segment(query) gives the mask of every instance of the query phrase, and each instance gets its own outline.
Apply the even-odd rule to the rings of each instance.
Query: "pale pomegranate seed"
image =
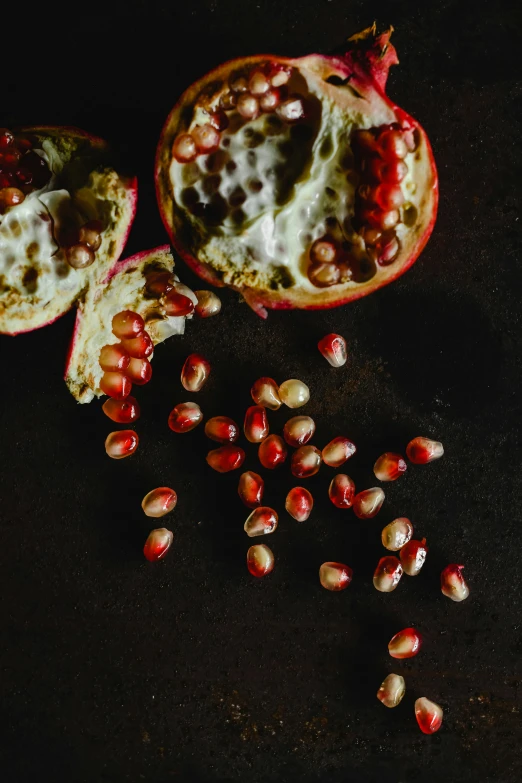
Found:
[[[403,132],[393,129],[382,131],[378,138],[378,146],[379,154],[386,160],[404,159],[408,153],[408,149],[402,133]]]
[[[265,408],[261,406],[250,406],[246,412],[244,422],[244,433],[248,441],[252,443],[259,443],[267,437],[269,432],[269,426]]]
[[[270,573],[274,567],[274,556],[269,547],[263,544],[258,544],[250,547],[247,552],[247,567],[249,571],[254,577],[261,578]]]
[[[173,540],[173,533],[169,530],[165,528],[160,528],[151,531],[145,543],[143,551],[146,559],[151,562],[155,562],[161,559],[166,555],[172,544]]]
[[[293,96],[282,102],[277,108],[277,115],[287,122],[294,122],[304,118],[305,116],[305,110],[303,101],[300,96]]]
[[[171,412],[168,419],[168,425],[171,430],[177,433],[184,433],[192,430],[203,420],[203,414],[199,405],[193,402],[189,402],[176,405]]]
[[[410,521],[406,518],[397,518],[386,526],[382,531],[381,536],[382,543],[385,548],[391,551],[398,551],[404,547],[410,540],[413,534],[413,527]]]
[[[268,91],[270,87],[270,82],[268,78],[262,70],[253,70],[250,75],[248,86],[250,93],[256,97],[260,97]]]
[[[281,95],[280,91],[276,88],[272,88],[263,94],[259,99],[259,104],[262,111],[266,113],[272,112],[276,110],[280,103],[281,99]]]
[[[130,362],[130,357],[124,348],[118,344],[112,344],[101,347],[99,358],[99,364],[104,371],[114,372],[119,371],[125,371]]]
[[[105,448],[107,455],[113,459],[121,459],[132,455],[137,450],[139,439],[137,433],[132,430],[121,430],[110,433],[107,437],[105,443]]]
[[[247,519],[244,525],[244,529],[249,537],[254,537],[273,533],[277,527],[278,523],[278,516],[276,511],[269,507],[261,506],[254,509]]]
[[[208,453],[206,458],[207,462],[211,468],[218,472],[223,473],[238,469],[243,464],[245,457],[245,452],[239,447],[231,444],[227,444],[217,449],[213,450]]]
[[[344,564],[336,562],[325,562],[320,566],[319,573],[320,584],[326,589],[332,591],[340,591],[346,589],[352,581],[353,572],[350,567]]]
[[[403,677],[399,675],[391,673],[385,679],[382,683],[377,693],[377,697],[387,708],[395,708],[402,700],[405,693],[405,681]]]
[[[132,388],[132,384],[129,378],[119,372],[105,372],[102,377],[99,384],[101,390],[110,397],[111,397],[117,400],[121,400],[128,396]]]
[[[220,133],[209,122],[200,126],[196,126],[192,131],[191,134],[196,146],[197,151],[202,154],[208,154],[214,151],[219,147],[220,139]]]
[[[126,399],[118,400],[110,398],[102,405],[102,409],[107,416],[112,420],[116,422],[125,424],[134,422],[140,417],[140,408],[136,399],[130,395]]]
[[[180,134],[175,140],[172,147],[172,153],[177,162],[182,163],[192,162],[197,156],[197,147],[194,138],[189,134]]]
[[[388,649],[390,656],[396,659],[406,659],[416,656],[420,650],[422,643],[422,638],[415,628],[411,627],[402,630],[393,636],[388,645]]]
[[[259,460],[263,466],[268,469],[274,469],[282,464],[286,460],[287,454],[287,449],[282,438],[278,435],[273,434],[268,436],[265,440],[260,443],[258,453]]]
[[[198,290],[194,292],[197,298],[197,303],[195,311],[198,316],[202,318],[206,318],[211,317],[219,313],[221,309],[221,301],[217,295],[213,292],[208,290]]]
[[[425,697],[421,697],[415,701],[415,714],[419,727],[424,734],[432,734],[438,731],[442,725],[443,715],[443,710],[439,705],[431,701]]]
[[[216,416],[208,420],[205,425],[205,435],[212,440],[221,443],[233,443],[239,438],[239,427],[231,418],[224,416]]]
[[[407,465],[403,457],[399,454],[387,452],[379,457],[374,466],[374,473],[377,479],[384,482],[394,481],[400,477],[407,469]]]
[[[273,379],[268,377],[262,377],[257,380],[252,387],[251,392],[252,398],[257,405],[261,405],[272,410],[278,410],[282,403],[279,394],[279,387]]]
[[[229,124],[229,120],[226,114],[223,110],[218,109],[210,115],[209,120],[210,123],[217,131],[222,132],[227,128]]]
[[[424,537],[421,541],[417,540],[411,540],[401,549],[400,556],[401,563],[404,571],[407,575],[412,576],[418,575],[424,564],[427,555],[428,549],[426,545],[426,540]]]
[[[243,93],[238,97],[237,104],[237,110],[242,117],[246,119],[254,119],[259,115],[260,107],[257,98],[247,93]]]
[[[347,348],[345,339],[340,335],[332,333],[322,338],[318,343],[318,348],[320,352],[332,367],[340,367],[347,363]]]
[[[308,276],[311,283],[318,288],[323,288],[330,287],[337,284],[341,281],[341,270],[337,264],[323,263],[312,263],[308,270]]]
[[[177,503],[177,493],[169,487],[158,487],[146,494],[142,501],[142,508],[146,516],[156,518],[162,517],[174,509]]]
[[[79,236],[79,242],[88,246],[94,251],[97,251],[101,245],[102,241],[101,235],[103,228],[101,221],[93,220],[86,223],[80,228],[78,238]]]
[[[469,595],[469,588],[462,574],[463,565],[454,564],[450,564],[441,572],[441,592],[447,597],[456,602],[460,602],[466,599]]]
[[[291,460],[291,471],[294,476],[298,478],[307,478],[313,476],[319,471],[322,460],[320,451],[314,445],[304,445],[295,451]]]
[[[121,339],[131,339],[140,335],[145,329],[145,324],[143,319],[139,314],[129,310],[125,310],[114,316],[112,320],[112,331],[115,336]]]
[[[443,456],[444,450],[442,443],[423,437],[416,437],[408,443],[406,450],[407,456],[410,461],[415,464],[426,464]]]
[[[338,436],[325,446],[322,451],[322,458],[326,465],[336,468],[340,466],[355,454],[356,450],[356,446],[347,438],[343,436]]]
[[[359,519],[369,519],[375,517],[381,508],[385,498],[385,494],[381,488],[372,488],[358,493],[354,498],[353,507],[354,512]]]
[[[5,209],[16,206],[24,201],[25,195],[21,190],[15,187],[11,187],[7,186],[0,190],[0,204],[4,210]]]
[[[293,417],[286,422],[283,429],[283,436],[287,444],[296,448],[304,445],[309,442],[315,432],[316,426],[314,421],[311,417],[302,415]]]
[[[290,79],[291,75],[291,69],[279,64],[274,64],[271,68],[269,75],[270,81],[273,87],[279,87],[287,84]]]
[[[133,359],[144,359],[148,357],[153,353],[154,345],[148,333],[145,330],[143,333],[133,338],[122,340],[122,346]]]
[[[261,505],[264,492],[264,482],[261,476],[252,471],[245,471],[240,477],[238,485],[238,493],[240,498],[245,505],[250,508],[255,508]]]
[[[183,294],[174,289],[165,294],[164,308],[165,314],[170,317],[179,317],[189,315],[193,313],[195,308],[191,299]]]
[[[337,474],[331,481],[328,492],[329,497],[334,506],[341,509],[348,508],[352,506],[355,493],[355,485],[352,479],[347,474]]]
[[[405,199],[402,190],[399,185],[383,184],[377,188],[375,196],[376,203],[384,210],[390,210],[399,209],[404,203]]]
[[[316,240],[312,245],[310,249],[309,256],[312,263],[323,264],[333,264],[336,262],[338,254],[338,250],[334,242],[331,241],[326,238],[322,238]]]
[[[282,383],[279,388],[279,395],[283,403],[288,407],[293,409],[301,407],[309,401],[310,395],[308,386],[301,381],[296,379],[290,379]]]
[[[86,244],[77,243],[71,246],[66,249],[66,258],[69,265],[75,269],[83,269],[92,265],[95,259],[95,255],[92,249]]]
[[[189,355],[186,360],[182,369],[181,378],[181,382],[184,388],[191,392],[197,392],[201,390],[207,381],[210,373],[210,364],[205,358],[198,354],[194,353]]]
[[[144,385],[149,382],[152,376],[152,366],[147,359],[132,358],[125,372],[125,373],[135,385]]]
[[[387,556],[380,559],[376,569],[374,573],[373,580],[374,587],[381,592],[390,592],[395,590],[402,576],[403,570],[402,565],[396,556]]]
[[[285,507],[287,511],[296,521],[300,522],[305,521],[309,517],[313,507],[313,496],[308,490],[302,487],[294,487],[288,492],[285,503]]]
[[[408,167],[404,160],[399,159],[388,162],[381,168],[381,176],[382,180],[391,184],[400,184],[408,174]]]

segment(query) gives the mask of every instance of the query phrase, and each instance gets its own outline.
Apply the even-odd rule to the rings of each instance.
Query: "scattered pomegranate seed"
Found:
[[[147,494],[142,501],[142,508],[146,516],[156,518],[162,517],[174,509],[177,503],[177,493],[173,490],[167,487],[158,487]]]
[[[110,397],[111,397],[117,400],[121,400],[128,396],[132,388],[132,384],[129,378],[119,372],[105,372],[102,377],[99,384],[101,390]]]
[[[255,508],[261,505],[264,492],[264,482],[261,476],[252,471],[245,471],[240,477],[238,487],[238,493],[240,498],[245,505],[250,508]]]
[[[164,306],[165,314],[170,317],[179,317],[189,315],[193,313],[195,308],[191,299],[176,290],[172,289],[166,293]]]
[[[407,469],[407,465],[403,457],[399,454],[390,452],[386,452],[379,457],[374,466],[374,473],[377,479],[384,482],[397,480]]]
[[[244,432],[248,441],[252,443],[259,443],[265,439],[268,435],[269,427],[265,408],[261,406],[250,406],[246,412],[244,422]]]
[[[425,697],[421,697],[415,701],[415,714],[419,727],[424,734],[432,734],[438,731],[442,725],[443,715],[442,708],[437,704],[431,701]]]
[[[172,149],[172,153],[177,162],[182,163],[192,162],[197,156],[197,149],[196,144],[193,138],[190,134],[182,134],[175,139]]]
[[[217,295],[213,292],[208,290],[198,290],[194,292],[197,298],[197,303],[195,311],[198,316],[202,318],[206,318],[211,317],[219,313],[221,309],[221,301]]]
[[[469,595],[469,588],[462,574],[463,565],[450,564],[441,572],[441,588],[443,595],[456,602],[460,602],[466,599]]]
[[[122,345],[131,357],[135,359],[144,359],[152,355],[154,349],[154,345],[148,333],[145,330],[143,333],[133,338],[122,340]]]
[[[110,398],[103,403],[102,408],[106,416],[115,422],[125,424],[134,422],[140,417],[140,408],[136,399],[129,395],[126,399],[118,400]]]
[[[243,464],[245,457],[245,452],[239,447],[231,444],[227,444],[217,449],[213,450],[208,453],[206,458],[207,462],[211,468],[218,472],[223,473],[238,469]]]
[[[155,562],[161,559],[166,555],[172,544],[173,540],[173,533],[169,530],[165,528],[160,528],[151,531],[144,546],[144,550],[143,551],[146,559],[151,562]]]
[[[385,498],[385,494],[381,488],[372,488],[358,493],[354,499],[353,506],[354,512],[359,519],[369,519],[375,517],[381,508]]]
[[[271,434],[265,440],[260,443],[258,451],[258,456],[261,463],[266,469],[274,469],[282,464],[286,460],[287,454],[287,449],[282,439],[279,435]]]
[[[401,549],[400,556],[401,563],[404,571],[407,575],[412,576],[418,575],[424,564],[428,550],[425,537],[421,541],[415,540],[411,540]]]
[[[129,310],[125,310],[114,316],[112,320],[112,331],[115,336],[121,339],[131,339],[141,334],[145,329],[145,324],[143,319],[139,314]]]
[[[318,343],[318,348],[320,352],[326,359],[332,367],[340,367],[346,364],[347,358],[347,348],[345,339],[340,335],[332,333],[322,338]]]
[[[336,262],[338,254],[338,250],[335,243],[326,238],[322,238],[315,240],[310,249],[309,256],[312,263],[323,264],[333,264]]]
[[[396,556],[387,556],[380,559],[376,569],[374,573],[373,580],[374,587],[381,592],[390,592],[395,590],[402,576],[403,570],[402,565]]]
[[[286,422],[283,429],[283,436],[287,444],[296,448],[306,444],[313,437],[316,428],[314,420],[311,417],[302,415],[293,417]]]
[[[347,474],[337,474],[331,482],[328,491],[329,497],[334,506],[341,509],[348,508],[352,506],[355,493],[355,485],[352,479]]]
[[[261,506],[254,509],[245,522],[244,529],[249,537],[254,537],[273,533],[277,527],[278,523],[278,516],[275,510],[269,507]]]
[[[253,70],[250,76],[248,84],[249,90],[252,95],[259,97],[266,93],[270,87],[270,81],[263,71],[259,70]]]
[[[263,544],[258,544],[250,547],[247,552],[247,567],[250,573],[255,577],[260,578],[265,576],[273,571],[274,565],[274,556],[269,547]]]
[[[107,455],[113,459],[121,459],[130,456],[136,451],[139,440],[137,433],[132,430],[121,430],[110,433],[107,437],[105,443],[105,448]]]
[[[391,673],[385,679],[382,683],[377,693],[377,697],[386,707],[391,708],[395,707],[401,702],[405,692],[405,681],[403,677],[399,675]]]
[[[406,518],[397,518],[386,526],[382,531],[381,536],[382,543],[385,548],[391,551],[398,551],[404,547],[410,540],[413,534],[413,527],[410,521]]]
[[[322,459],[328,466],[336,468],[340,466],[355,454],[356,450],[356,446],[347,438],[339,435],[323,448],[322,453]]]
[[[259,115],[260,108],[257,98],[247,93],[242,93],[237,100],[237,110],[242,117],[249,120],[254,119]]]
[[[290,79],[291,75],[291,70],[283,65],[278,64],[274,64],[271,68],[269,75],[270,80],[271,84],[275,87],[279,87],[287,84]]]
[[[259,104],[262,111],[266,113],[272,112],[276,110],[280,103],[281,99],[281,95],[280,91],[276,88],[272,88],[263,94],[259,99]]]
[[[214,151],[219,147],[220,139],[220,133],[210,123],[206,123],[200,126],[197,126],[193,129],[191,134],[196,146],[197,151],[202,154],[208,154]]]
[[[184,433],[192,430],[203,420],[203,414],[199,405],[193,402],[189,402],[176,405],[171,412],[168,419],[168,425],[171,430],[177,433]]]
[[[298,379],[291,379],[283,382],[279,388],[279,395],[283,403],[292,409],[301,407],[309,401],[310,395],[308,386]]]
[[[279,388],[274,380],[268,377],[262,377],[257,380],[252,387],[251,392],[252,398],[257,405],[261,405],[272,410],[278,410],[282,403],[279,394]]]
[[[191,392],[197,392],[201,390],[207,381],[210,373],[210,364],[205,358],[198,354],[194,353],[188,356],[182,369],[181,378],[181,382],[184,388]]]
[[[305,445],[296,450],[292,456],[291,463],[291,471],[294,476],[298,478],[307,478],[313,476],[319,471],[322,460],[320,451],[314,445]]]
[[[212,440],[222,443],[233,443],[239,438],[239,427],[231,418],[224,416],[217,416],[207,420],[205,427],[205,435]]]
[[[99,359],[99,363],[102,369],[109,372],[125,371],[129,365],[130,361],[130,357],[124,348],[118,344],[104,345],[100,351]]]
[[[97,251],[101,245],[102,241],[101,235],[103,228],[101,221],[93,220],[84,224],[79,231],[79,242],[88,246],[94,251]]]
[[[444,450],[442,443],[422,437],[416,437],[406,446],[406,452],[409,460],[415,464],[426,464],[443,456]]]
[[[350,567],[344,564],[336,562],[325,562],[320,566],[319,573],[320,584],[326,589],[332,591],[340,591],[346,589],[352,581],[353,572]]]
[[[296,521],[301,522],[307,520],[313,508],[313,498],[311,493],[306,489],[302,487],[294,487],[288,492],[285,503],[285,507],[287,511]]]
[[[71,246],[66,249],[66,258],[68,263],[72,268],[79,269],[83,269],[92,265],[95,259],[95,255],[92,249],[86,244],[77,243]]]
[[[415,628],[410,627],[402,630],[393,636],[388,645],[389,655],[396,659],[406,659],[416,656],[420,650],[422,643],[422,638]]]
[[[132,358],[125,372],[127,376],[135,385],[144,385],[149,382],[152,376],[152,366],[147,359],[142,359]]]
[[[277,112],[280,117],[287,122],[294,122],[304,118],[305,116],[305,110],[302,98],[299,96],[293,96],[283,102],[277,107]]]

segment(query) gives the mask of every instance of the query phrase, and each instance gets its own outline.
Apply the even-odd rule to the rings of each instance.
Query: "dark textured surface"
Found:
[[[519,62],[520,16],[515,3],[307,2],[195,0],[189,4],[133,3],[81,8],[59,35],[51,23],[54,5],[24,18],[11,42],[39,54],[30,61],[31,80],[20,88],[20,72],[4,53],[1,122],[78,124],[125,146],[140,174],[140,207],[127,252],[160,244],[166,239],[155,206],[151,175],[155,142],[167,111],[184,87],[223,58],[265,50],[289,54],[328,51],[375,18],[383,26],[391,22],[401,63],[390,75],[389,94],[422,122],[432,141],[440,173],[440,216],[429,245],[413,269],[396,284],[342,310],[319,313],[272,313],[264,324],[232,292],[223,292],[223,314],[211,321],[190,323],[186,335],[157,349],[153,382],[138,393],[144,413],[137,426],[142,444],[133,459],[113,463],[104,456],[103,441],[111,426],[97,404],[78,407],[60,378],[73,316],[31,335],[1,340],[1,546],[0,759],[4,783],[46,780],[84,783],[132,781],[231,783],[474,781],[509,783],[522,779],[520,698],[522,639],[519,604],[520,502],[520,203],[521,72]],[[182,359],[193,349],[213,358],[213,378],[198,398],[206,414],[241,417],[252,381],[261,374],[303,378],[313,394],[304,412],[316,418],[318,446],[338,432],[351,435],[360,448],[348,469],[360,488],[373,485],[372,462],[385,449],[402,449],[412,435],[428,434],[444,441],[447,455],[438,464],[415,468],[388,489],[386,503],[377,520],[363,523],[324,500],[332,469],[325,469],[308,484],[316,498],[316,511],[302,526],[282,513],[278,532],[269,539],[278,563],[270,579],[254,581],[245,570],[244,510],[235,494],[238,475],[219,477],[206,468],[203,430],[177,437],[165,427],[170,407],[188,397],[178,382]],[[396,515],[408,515],[431,548],[421,576],[404,580],[392,595],[378,594],[371,585],[372,569],[382,553],[379,530]],[[179,491],[179,505],[169,520],[176,536],[173,549],[163,564],[145,564],[140,550],[149,527],[138,503],[146,491],[164,483]],[[411,662],[392,662],[385,647],[393,632],[414,624],[425,634],[425,649]],[[463,561],[472,596],[460,606],[442,598],[437,579],[442,566]],[[329,594],[318,585],[317,568],[327,558],[348,562],[355,569],[352,587],[340,594]],[[432,738],[421,736],[413,715],[413,700],[423,694],[444,705],[444,728]],[[331,329],[347,336],[351,360],[343,370],[329,369],[314,347],[318,338]],[[405,674],[408,693],[398,709],[386,711],[375,699],[376,688],[389,670]],[[290,481],[287,470],[269,479],[266,498],[280,509]],[[283,425],[284,412],[269,416],[274,430]],[[248,467],[256,469],[255,449],[249,448]],[[194,277],[181,268],[184,281],[195,285]]]

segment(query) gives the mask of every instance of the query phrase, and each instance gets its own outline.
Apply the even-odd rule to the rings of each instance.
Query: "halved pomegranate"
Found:
[[[65,313],[90,286],[103,278],[122,252],[136,211],[137,189],[136,179],[123,177],[114,169],[106,142],[79,129],[68,127],[35,127],[12,132],[0,127],[0,332],[14,335],[47,325]]]
[[[389,31],[377,36],[375,25],[350,39],[350,50],[343,56],[311,55],[296,59],[267,55],[246,57],[225,63],[188,88],[167,118],[159,143],[156,162],[157,197],[163,221],[178,252],[201,277],[218,286],[228,285],[240,291],[253,309],[266,318],[266,308],[328,308],[368,294],[395,279],[413,264],[427,241],[435,221],[438,195],[437,174],[428,138],[418,123],[390,100],[384,93],[389,67],[398,62]]]

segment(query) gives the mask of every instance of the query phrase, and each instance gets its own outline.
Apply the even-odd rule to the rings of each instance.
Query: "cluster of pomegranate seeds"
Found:
[[[81,269],[91,266],[95,260],[95,253],[101,247],[103,226],[100,220],[93,220],[84,224],[76,233],[75,237],[72,238],[65,251],[67,261],[72,268]]]
[[[199,392],[203,387],[207,381],[210,374],[210,364],[203,356],[193,353],[188,356],[183,366],[181,376],[181,383],[186,390],[192,392]]]
[[[353,501],[353,509],[356,516],[361,519],[369,519],[374,517],[377,515],[381,508],[385,498],[385,494],[381,488],[372,488],[360,492],[356,495]]]
[[[450,564],[441,572],[441,592],[447,597],[456,602],[460,602],[466,599],[469,595],[469,588],[462,574],[463,565]]]
[[[142,508],[146,516],[156,518],[162,517],[174,509],[177,503],[177,494],[173,489],[166,487],[158,487],[147,494],[142,501]]]
[[[238,486],[238,494],[244,505],[250,508],[255,508],[261,505],[264,492],[264,481],[260,475],[252,471],[247,471],[240,475]]]
[[[353,503],[355,492],[355,485],[352,479],[347,474],[337,474],[331,481],[328,492],[329,497],[334,506],[341,509],[350,508]]]
[[[165,528],[160,528],[151,531],[145,543],[143,551],[146,559],[151,562],[155,562],[161,559],[166,555],[172,544],[173,540],[173,533],[169,530]]]
[[[254,509],[247,519],[244,525],[244,529],[249,537],[254,537],[273,533],[277,527],[278,523],[278,513],[273,509],[266,506],[261,506]]]
[[[0,213],[23,202],[28,194],[45,186],[51,178],[51,173],[44,158],[40,156],[36,150],[37,140],[23,135],[16,135],[6,128],[0,128]]]
[[[381,538],[383,546],[390,551],[398,551],[409,542],[413,534],[413,527],[410,521],[404,517],[396,519],[387,525],[382,531]]]
[[[398,558],[394,556],[387,556],[380,559],[373,577],[373,582],[374,586],[378,591],[387,593],[395,590],[402,576],[403,568]]]
[[[332,367],[338,368],[346,364],[347,358],[347,347],[345,339],[340,335],[332,333],[323,337],[318,343],[318,348],[320,352]]]
[[[234,443],[238,438],[240,433],[238,425],[230,418],[225,416],[216,416],[208,420],[205,425],[205,435],[210,439],[220,443]]]
[[[288,492],[285,503],[286,510],[296,521],[301,522],[306,521],[310,515],[313,507],[313,498],[311,493],[306,488],[300,487],[294,487]]]
[[[422,638],[415,628],[410,627],[402,630],[393,636],[388,645],[388,649],[390,656],[396,659],[406,659],[416,656],[420,650],[422,643]]]
[[[415,576],[419,574],[424,564],[428,550],[425,537],[421,541],[417,540],[411,540],[400,550],[400,558],[404,573],[410,576]]]
[[[265,408],[261,406],[257,405],[248,407],[245,415],[244,424],[244,433],[247,440],[252,443],[259,443],[266,439],[269,432],[269,426]]]
[[[395,708],[402,700],[405,693],[405,681],[403,677],[397,674],[391,673],[385,679],[382,683],[377,693],[377,697],[387,708]]]
[[[406,446],[406,452],[409,460],[415,464],[426,464],[443,456],[444,450],[442,443],[422,437],[416,437]]]
[[[217,449],[210,451],[207,455],[206,459],[209,466],[219,473],[226,473],[240,468],[243,463],[245,458],[245,451],[239,447],[232,444],[227,444]]]
[[[273,571],[274,565],[274,556],[269,547],[263,544],[258,544],[250,547],[247,552],[247,567],[250,573],[255,577],[260,578],[265,576]]]
[[[399,454],[390,452],[387,452],[379,457],[374,466],[374,473],[377,479],[384,482],[393,481],[397,480],[407,469],[407,465],[403,457]]]
[[[122,430],[111,432],[107,437],[105,443],[105,448],[107,455],[113,459],[121,459],[130,456],[136,451],[139,440],[137,433],[133,430]]]
[[[320,566],[319,573],[320,584],[326,589],[330,591],[340,591],[346,589],[352,581],[353,572],[351,568],[344,564],[336,562],[325,562]]]
[[[431,701],[425,697],[421,697],[415,701],[415,714],[419,727],[424,734],[432,734],[438,731],[442,725],[443,713],[442,708],[436,703]]]
[[[171,430],[177,433],[182,433],[191,431],[203,420],[203,414],[199,405],[193,402],[186,403],[181,403],[175,406],[169,415],[168,421],[168,425]]]
[[[283,436],[287,444],[292,447],[297,448],[307,443],[313,437],[316,428],[314,420],[308,416],[303,415],[293,417],[286,422],[283,429]]]
[[[213,292],[208,290],[198,290],[194,292],[197,299],[197,303],[195,310],[196,315],[202,318],[207,318],[218,314],[221,310],[221,301],[217,295]]]

